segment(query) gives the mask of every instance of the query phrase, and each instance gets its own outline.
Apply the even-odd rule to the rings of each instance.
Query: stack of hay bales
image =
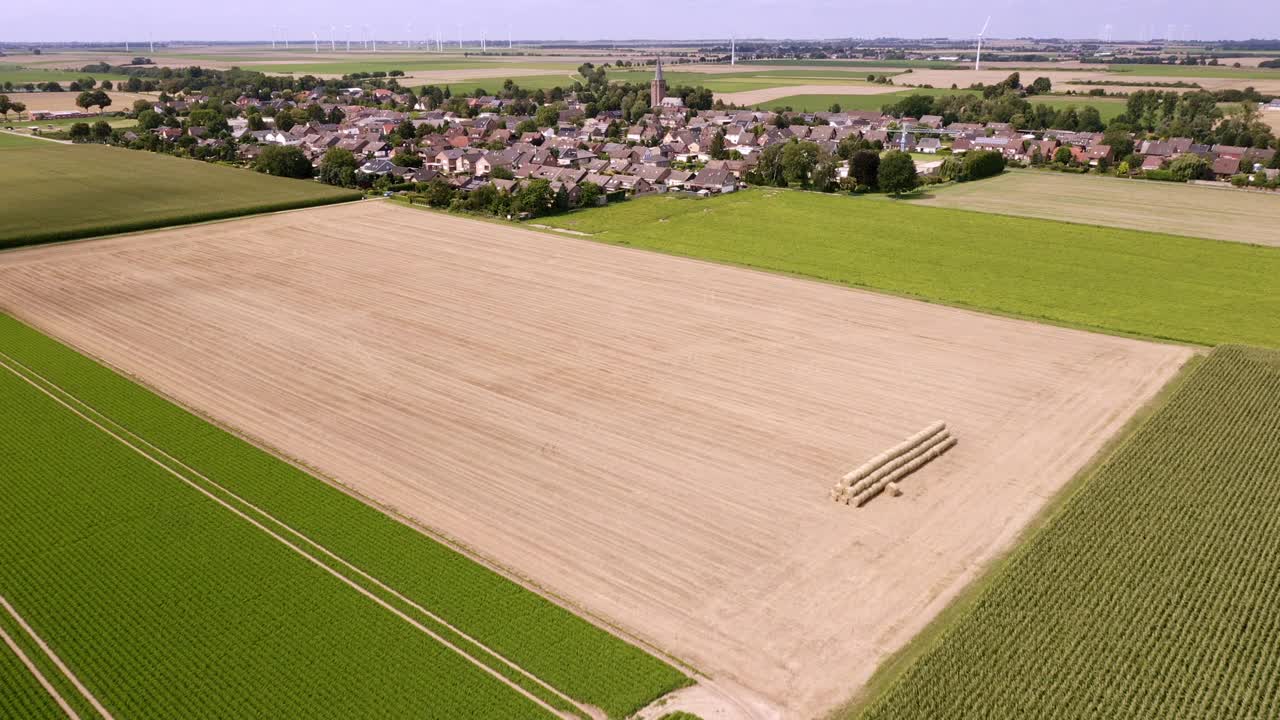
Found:
[[[861,506],[892,485],[894,494],[900,494],[897,485],[902,479],[942,454],[956,444],[956,440],[947,429],[945,422],[937,421],[905,441],[868,461],[839,480],[831,490],[830,496],[833,501]]]

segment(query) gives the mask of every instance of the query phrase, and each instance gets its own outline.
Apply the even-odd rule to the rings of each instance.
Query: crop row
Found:
[[[573,698],[603,708],[612,716],[623,716],[669,690],[689,682],[681,672],[433,540],[192,415],[7,317],[0,316],[0,349],[190,467],[271,514],[402,593],[408,602],[424,607]],[[453,634],[450,642],[466,643]],[[431,628],[447,635],[437,624]]]
[[[1172,395],[996,573],[975,601],[862,715],[867,720],[952,717],[1013,718],[1209,718],[1280,717],[1280,567],[1280,417],[1280,352],[1224,345],[1193,369]]]
[[[538,718],[550,715],[444,646],[395,617],[63,407],[7,370],[0,374],[0,393],[10,411],[0,417],[0,477],[6,478],[6,502],[0,510],[0,587],[7,598],[114,715],[127,718],[210,717],[353,717],[382,713],[408,717]]]

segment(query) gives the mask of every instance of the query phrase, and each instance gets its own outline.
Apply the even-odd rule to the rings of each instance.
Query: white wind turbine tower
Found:
[[[331,52],[336,52],[336,25],[331,24],[330,28],[331,34]]]
[[[733,36],[731,36],[731,66],[736,66],[736,38]]]
[[[481,49],[482,54],[486,52],[486,36],[487,30],[482,30],[481,37],[481,45],[482,51]]]
[[[512,43],[512,39],[511,26],[512,25],[508,24],[508,49],[511,49],[513,47]]]
[[[346,50],[348,53],[351,52],[351,30],[352,26],[348,24],[349,25],[345,25],[346,41]]]
[[[279,34],[279,28],[273,25],[272,29],[272,48],[273,50],[277,49],[277,38]]]
[[[413,23],[409,21],[407,28],[407,33],[405,43],[405,47],[409,48],[411,44],[413,36]]]
[[[462,25],[461,22],[457,24],[458,32],[458,46],[460,50],[463,48]]]
[[[982,43],[990,22],[990,17],[989,15],[982,29],[977,37],[977,51],[975,61],[975,71],[980,71],[980,64]]]
[[[319,52],[319,42],[318,33],[315,31],[313,31],[314,51],[317,55]]]

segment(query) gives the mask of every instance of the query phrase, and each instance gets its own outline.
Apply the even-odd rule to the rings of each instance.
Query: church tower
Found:
[[[667,93],[667,85],[663,75],[662,65],[660,56],[656,60],[655,75],[650,85],[651,108],[659,108],[663,99]]]

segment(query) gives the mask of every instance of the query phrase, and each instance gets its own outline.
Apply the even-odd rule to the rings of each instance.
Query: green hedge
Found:
[[[12,238],[0,238],[0,249],[124,233],[267,213],[347,202],[360,199],[362,194],[354,191],[348,194],[275,203],[213,211],[150,218],[136,221],[113,223],[97,226],[49,232]]]

